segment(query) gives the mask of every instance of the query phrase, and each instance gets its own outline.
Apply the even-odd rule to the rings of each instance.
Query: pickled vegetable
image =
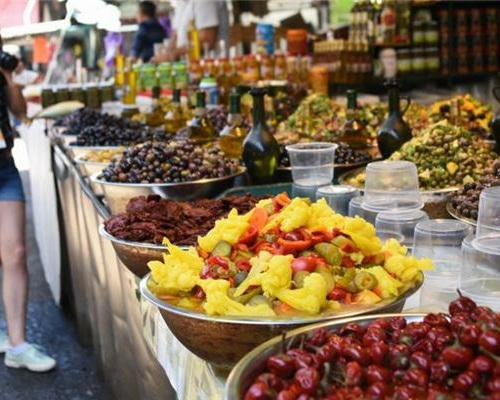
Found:
[[[378,282],[375,276],[372,274],[368,272],[364,271],[359,271],[356,275],[354,279],[354,283],[358,289],[359,290],[371,290],[375,288],[377,286]]]
[[[232,250],[232,248],[231,244],[227,242],[222,240],[223,241],[218,242],[214,249],[213,248],[212,254],[216,256],[222,256],[227,257],[231,254]]]
[[[315,251],[322,257],[324,258],[329,265],[339,265],[342,259],[342,255],[339,250],[338,247],[330,243],[319,243],[314,246]]]

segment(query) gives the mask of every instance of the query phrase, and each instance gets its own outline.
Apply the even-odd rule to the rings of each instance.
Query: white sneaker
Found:
[[[5,366],[12,368],[25,368],[33,372],[45,372],[53,369],[56,365],[56,361],[45,354],[40,346],[27,343],[22,351],[15,353],[9,349],[6,351],[5,360]]]
[[[8,337],[4,331],[0,330],[0,354],[4,353],[8,350],[9,346],[9,341]]]

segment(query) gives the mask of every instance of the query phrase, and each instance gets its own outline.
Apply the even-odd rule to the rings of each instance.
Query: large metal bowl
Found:
[[[100,172],[110,163],[105,162],[101,162],[89,161],[85,159],[85,154],[82,154],[76,157],[75,157],[74,161],[78,166],[83,176],[91,176]]]
[[[88,152],[91,151],[98,151],[113,150],[124,149],[127,147],[123,146],[80,146],[73,144],[66,144],[65,146],[69,151],[73,158],[75,159],[82,156]],[[76,139],[76,136],[73,136],[74,139]]]
[[[458,187],[450,187],[448,188],[429,190],[423,190],[420,192],[424,205],[423,210],[428,214],[431,219],[449,218],[449,214],[446,205],[449,199],[450,195],[458,189]],[[357,175],[365,170],[365,167],[361,167],[343,173],[338,179],[340,184],[345,184],[357,187],[362,193],[364,188],[360,186],[353,185],[350,181],[351,178]]]
[[[141,280],[140,288],[141,293],[146,300],[157,306],[163,318],[171,331],[183,345],[196,355],[217,367],[224,369],[230,368],[246,354],[256,346],[274,337],[290,330],[310,324],[335,319],[364,315],[403,311],[405,300],[419,289],[423,281],[423,277],[417,285],[392,301],[386,301],[370,306],[355,306],[345,307],[340,311],[331,314],[297,318],[285,317],[272,319],[256,318],[221,317],[213,316],[180,308],[159,299],[150,291],[147,285],[149,274]]]
[[[257,347],[240,360],[230,373],[226,382],[225,400],[242,400],[247,389],[257,376],[264,371],[267,358],[271,355],[281,353],[283,346],[283,339],[280,335]],[[320,323],[293,330],[286,335],[285,346],[292,344],[303,335],[319,328],[324,328],[328,330],[335,330],[351,322],[355,322],[361,325],[366,325],[378,318],[388,318],[398,316],[403,316],[409,322],[416,322],[422,320],[425,314],[382,314],[375,317],[371,316],[364,316],[352,318],[348,318]]]
[[[107,232],[103,223],[99,227],[99,232],[101,236],[111,242],[116,253],[121,262],[136,276],[140,278],[144,277],[149,271],[147,264],[150,261],[157,260],[161,261],[163,258],[163,254],[166,250],[166,246],[147,243],[127,241],[116,238]]]
[[[471,226],[475,228],[477,227],[477,221],[473,219],[465,217],[459,214],[456,209],[452,206],[451,201],[448,201],[448,202],[446,206],[448,213],[454,218],[458,220],[466,223]]]
[[[234,180],[245,173],[245,168],[242,167],[237,173],[225,177],[205,179],[189,182],[154,184],[156,183],[141,184],[108,182],[98,178],[98,173],[91,176],[91,181],[98,184],[102,185],[105,198],[112,214],[123,212],[130,198],[143,195],[156,194],[164,198],[168,198],[176,200],[190,200],[202,198],[211,198],[216,196],[233,186]]]

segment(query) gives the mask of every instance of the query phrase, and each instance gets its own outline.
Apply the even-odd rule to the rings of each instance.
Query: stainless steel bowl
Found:
[[[79,146],[72,144],[65,144],[65,147],[69,150],[71,155],[75,159],[82,156],[90,151],[97,151],[114,150],[125,149],[125,146]],[[72,136],[73,139],[72,142],[76,141],[76,136]]]
[[[230,373],[226,382],[225,400],[242,400],[247,389],[254,380],[265,368],[265,364],[268,357],[281,351],[283,347],[283,339],[280,335],[255,348],[240,360]],[[293,330],[286,335],[285,345],[290,345],[301,336],[319,328],[324,328],[328,330],[332,330],[337,329],[351,322],[355,322],[364,325],[368,324],[378,318],[388,318],[398,316],[404,316],[408,322],[416,322],[422,320],[425,314],[381,314],[374,316],[364,316],[324,322]]]
[[[145,299],[157,307],[169,328],[179,341],[194,354],[217,367],[224,369],[230,368],[246,354],[256,346],[284,332],[310,324],[354,316],[394,312],[401,312],[407,298],[416,292],[420,287],[423,281],[423,274],[419,283],[413,288],[392,301],[386,301],[370,306],[345,306],[341,311],[325,315],[292,318],[288,316],[274,319],[252,317],[244,318],[227,316],[223,317],[213,316],[178,307],[157,298],[149,289],[147,285],[149,278],[149,273],[141,281],[140,287],[141,293]]]
[[[74,162],[78,165],[82,175],[86,176],[90,176],[98,173],[102,171],[102,170],[109,164],[105,162],[101,162],[89,161],[85,159],[84,160],[85,154],[82,154],[74,158]]]
[[[189,200],[201,198],[209,198],[214,197],[233,186],[235,178],[245,173],[245,168],[241,168],[238,173],[221,178],[216,178],[204,179],[190,182],[154,184],[156,183],[141,184],[108,182],[98,178],[98,173],[91,176],[91,181],[98,184],[102,185],[105,198],[112,214],[123,212],[130,198],[143,195],[156,194],[164,198],[168,198],[176,200]]]
[[[449,214],[454,218],[458,220],[466,223],[475,228],[477,227],[477,221],[473,219],[461,216],[452,205],[450,200],[446,203],[446,208]]]
[[[121,262],[128,268],[128,270],[138,277],[141,278],[146,275],[149,271],[147,264],[150,261],[163,259],[163,254],[166,250],[166,246],[147,243],[136,242],[123,240],[117,238],[107,232],[103,223],[99,227],[99,234],[104,238],[111,242],[116,253]]]

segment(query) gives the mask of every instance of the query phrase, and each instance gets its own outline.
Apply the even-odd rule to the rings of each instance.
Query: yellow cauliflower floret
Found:
[[[385,269],[392,274],[396,276],[403,282],[408,282],[413,281],[419,272],[420,271],[433,269],[432,261],[427,258],[421,259],[417,259],[411,256],[405,256],[397,254],[388,258],[385,263]]]
[[[199,279],[198,285],[203,289],[206,295],[206,300],[203,306],[207,314],[214,315],[250,316],[261,317],[268,317],[275,316],[275,314],[271,307],[265,303],[253,306],[242,304],[230,298],[228,294],[230,286],[229,281],[221,279],[217,280],[209,279]]]
[[[281,230],[285,232],[290,232],[306,225],[308,221],[310,213],[310,206],[307,201],[301,198],[295,198],[277,214],[271,216],[269,221],[263,229],[264,232],[269,230],[277,226],[281,226]]]
[[[345,218],[341,215],[335,213],[333,209],[329,206],[324,198],[322,198],[310,206],[310,214],[309,219],[307,223],[307,227],[312,231],[323,229],[331,229],[335,227],[342,228]]]
[[[352,218],[346,218],[343,230],[345,232],[349,235],[358,248],[366,255],[371,255],[380,251],[382,247],[380,239],[376,235],[374,226],[360,217],[356,217]]]
[[[403,285],[400,281],[392,277],[383,267],[379,266],[374,266],[365,270],[374,275],[377,279],[378,283],[374,290],[376,294],[384,299],[395,297],[399,295],[399,290]]]
[[[151,271],[151,275],[155,283],[155,290],[157,294],[164,293],[173,294],[190,291],[196,284],[204,263],[202,258],[198,256],[197,252],[194,248],[190,248],[186,251],[172,244],[165,238],[164,243],[167,247],[168,253],[163,253],[163,261],[152,261],[147,264]]]
[[[236,296],[241,296],[251,286],[261,286],[265,295],[271,297],[280,289],[289,287],[291,282],[292,274],[291,264],[293,256],[283,256],[279,255],[273,256],[267,252],[261,252],[258,257],[254,257],[251,261],[252,267],[246,279],[239,285],[234,294]]]
[[[386,254],[386,258],[395,255],[399,254],[400,255],[406,255],[408,250],[406,246],[400,244],[400,242],[393,238],[387,240],[384,244],[382,248],[382,253]]]
[[[226,218],[216,221],[215,226],[204,236],[198,238],[198,243],[201,249],[207,252],[211,252],[220,241],[224,240],[232,245],[237,243],[242,234],[246,231],[249,226],[249,219],[252,213],[248,213],[244,215],[238,215],[237,209],[233,209]]]
[[[325,279],[318,273],[312,273],[304,279],[303,287],[298,289],[282,289],[277,292],[276,297],[283,302],[298,310],[313,314],[319,313],[322,307],[326,305],[327,287]]]

